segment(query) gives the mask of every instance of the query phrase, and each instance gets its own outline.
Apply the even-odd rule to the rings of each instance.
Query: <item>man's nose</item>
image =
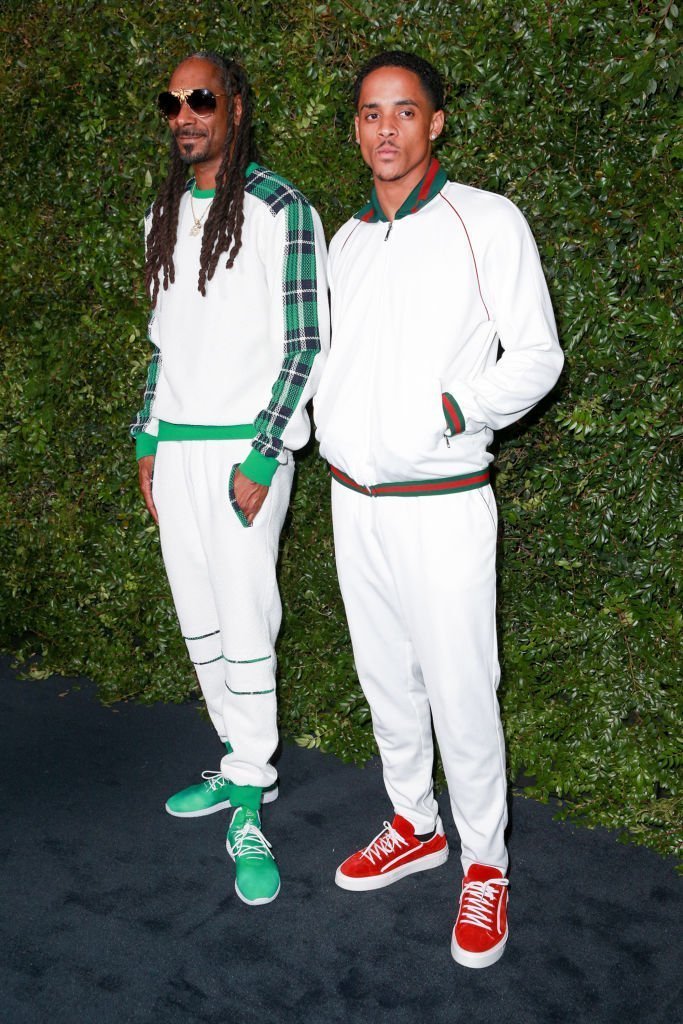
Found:
[[[196,116],[185,99],[181,104],[180,110],[176,116],[176,123],[182,124],[196,121]]]

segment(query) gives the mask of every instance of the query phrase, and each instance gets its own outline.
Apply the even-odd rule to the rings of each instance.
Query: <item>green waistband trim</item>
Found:
[[[158,441],[207,440],[241,439],[250,440],[255,436],[255,429],[253,424],[224,425],[195,425],[171,423],[163,420],[159,422]]]

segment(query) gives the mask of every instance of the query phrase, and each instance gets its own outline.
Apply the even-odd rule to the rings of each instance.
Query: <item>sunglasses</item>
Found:
[[[157,104],[162,115],[167,118],[177,117],[184,102],[187,104],[192,112],[201,117],[205,117],[215,112],[217,104],[217,96],[226,95],[222,93],[215,93],[207,88],[197,88],[163,92],[158,95]]]

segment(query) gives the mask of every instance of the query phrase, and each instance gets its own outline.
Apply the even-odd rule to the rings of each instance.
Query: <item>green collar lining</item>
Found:
[[[187,183],[187,190],[190,191],[193,198],[202,199],[208,199],[215,197],[215,188],[211,189],[198,189],[196,186],[196,180],[193,176]],[[251,162],[246,169],[245,173],[245,177],[260,169],[260,165],[255,162]]]
[[[441,190],[448,180],[446,174],[441,168],[436,158],[432,158],[426,173],[423,178],[407,197],[395,215],[396,220],[400,219],[419,210],[433,199]],[[379,202],[375,188],[373,187],[370,200],[363,208],[354,215],[356,219],[368,223],[387,222],[388,220]]]
[[[204,199],[214,198],[215,194],[215,189],[197,189],[195,179],[193,178],[190,184],[190,191],[193,198]]]

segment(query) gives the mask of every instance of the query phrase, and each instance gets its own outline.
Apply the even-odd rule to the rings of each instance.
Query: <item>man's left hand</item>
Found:
[[[233,484],[235,498],[250,525],[262,507],[269,490],[268,486],[256,483],[244,475],[238,467],[235,473]]]

